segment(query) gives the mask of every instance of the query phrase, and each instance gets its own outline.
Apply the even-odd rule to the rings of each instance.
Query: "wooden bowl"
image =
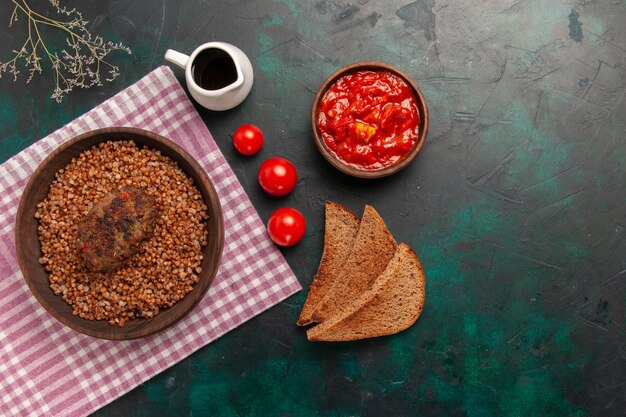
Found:
[[[381,178],[395,173],[406,167],[415,157],[423,146],[427,135],[429,122],[427,105],[424,97],[416,82],[403,72],[391,65],[379,62],[358,62],[342,67],[325,80],[319,89],[314,99],[311,114],[311,121],[314,140],[317,147],[326,160],[337,169],[349,175],[361,178]],[[349,164],[338,158],[336,154],[327,146],[319,130],[318,121],[319,107],[321,101],[328,90],[338,79],[347,74],[361,70],[382,71],[388,71],[403,79],[413,92],[417,102],[417,106],[421,121],[419,127],[418,137],[412,149],[402,158],[392,165],[378,170],[368,170]]]
[[[192,310],[206,293],[218,269],[223,248],[224,228],[221,207],[216,191],[204,170],[186,151],[171,141],[151,132],[127,127],[115,127],[96,130],[81,135],[66,142],[48,156],[34,172],[23,192],[18,209],[16,223],[16,246],[18,261],[26,282],[39,303],[56,319],[75,330],[91,336],[104,339],[121,340],[140,338],[160,331],[174,324]],[[202,250],[204,257],[201,264],[202,271],[199,275],[199,282],[195,284],[193,290],[171,308],[161,311],[156,317],[149,319],[138,318],[127,321],[123,327],[109,325],[107,321],[91,321],[73,315],[71,307],[49,288],[48,273],[38,261],[42,254],[37,232],[38,222],[34,216],[37,204],[45,199],[49,191],[49,186],[56,172],[63,168],[75,157],[103,141],[133,140],[140,147],[144,145],[157,150],[174,160],[185,173],[190,176],[201,193],[208,208],[208,243]]]

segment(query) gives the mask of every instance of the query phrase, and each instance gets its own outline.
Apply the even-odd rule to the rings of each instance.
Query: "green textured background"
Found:
[[[236,44],[250,56],[255,70],[255,85],[249,98],[239,107],[223,114],[198,109],[263,219],[280,206],[291,205],[304,212],[309,224],[305,241],[283,252],[305,290],[235,330],[97,412],[96,416],[199,416],[358,415],[369,416],[626,416],[626,162],[626,4],[622,1],[459,0],[449,1],[209,1],[87,1],[75,3],[89,21],[91,33],[127,43],[134,53],[111,55],[123,74],[101,88],[75,92],[60,105],[48,98],[52,91],[50,73],[28,85],[0,79],[0,157],[3,161],[161,65],[167,47],[189,53],[202,42],[220,40]],[[398,241],[407,242],[419,254],[427,273],[427,301],[421,318],[412,328],[395,336],[343,344],[312,344],[295,324],[320,257],[323,240],[323,203],[330,198],[358,212],[369,202],[380,212]],[[426,145],[412,165],[397,175],[377,181],[360,181],[338,173],[320,157],[311,139],[309,112],[314,93],[326,77],[340,66],[362,60],[380,60],[400,67],[419,83],[429,103],[431,128]],[[293,160],[301,177],[294,193],[280,200],[263,195],[256,182],[256,172],[263,159],[277,154]],[[267,142],[261,154],[248,159],[237,154],[229,142],[235,127],[252,122],[264,130]],[[23,27],[7,28],[10,10],[0,9],[0,61],[25,34]]]

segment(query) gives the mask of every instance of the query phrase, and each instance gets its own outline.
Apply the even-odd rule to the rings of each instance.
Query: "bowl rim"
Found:
[[[40,304],[54,319],[76,331],[86,335],[101,339],[112,340],[130,340],[146,337],[170,328],[189,314],[205,296],[211,286],[220,266],[223,253],[225,231],[221,203],[214,185],[207,173],[199,164],[195,157],[173,141],[153,132],[138,128],[126,126],[116,126],[91,130],[75,136],[58,146],[42,161],[31,175],[22,193],[16,214],[15,241],[17,260],[24,279],[30,290]],[[26,255],[24,246],[19,243],[20,239],[18,235],[21,231],[21,225],[26,214],[26,196],[36,187],[41,186],[38,182],[40,174],[59,154],[78,143],[102,134],[119,135],[130,135],[141,136],[150,142],[155,140],[155,145],[151,148],[163,152],[158,145],[165,147],[182,157],[202,180],[202,188],[194,181],[195,186],[206,191],[207,197],[202,199],[209,208],[214,207],[214,216],[218,226],[213,232],[217,240],[216,252],[212,257],[211,269],[206,278],[206,284],[200,288],[201,292],[193,300],[186,310],[179,312],[177,316],[170,317],[157,325],[147,325],[160,316],[150,319],[136,318],[132,320],[144,320],[141,325],[127,332],[113,334],[89,329],[88,326],[81,326],[63,316],[54,308],[48,304],[44,297],[36,287],[26,264]],[[103,142],[129,140],[135,142],[132,137],[126,138],[121,137],[99,140],[93,145],[79,152],[81,153]],[[171,156],[163,153],[175,162],[178,167],[189,176],[193,176],[177,161]],[[93,321],[74,316],[78,320],[89,323]],[[49,190],[51,180],[44,185]],[[40,241],[36,238],[41,251]],[[199,283],[193,285],[195,290]],[[102,320],[94,322],[105,322]]]
[[[313,101],[311,112],[311,124],[314,141],[319,151],[329,163],[342,172],[355,177],[369,179],[385,177],[393,174],[407,167],[423,147],[428,133],[429,119],[427,103],[417,83],[403,71],[387,63],[376,61],[360,61],[341,67],[330,75],[320,86]],[[411,151],[393,165],[377,170],[368,170],[359,168],[341,161],[327,145],[321,136],[318,125],[318,111],[320,102],[327,91],[339,78],[352,72],[369,69],[388,71],[398,76],[409,85],[415,95],[420,115],[420,128],[418,138]]]

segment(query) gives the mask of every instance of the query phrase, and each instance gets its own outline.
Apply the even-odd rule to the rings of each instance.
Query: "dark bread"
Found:
[[[372,288],[364,292],[341,312],[307,331],[307,338],[312,341],[348,341],[381,336],[397,333],[411,326],[421,314],[425,299],[425,277],[423,269],[417,255],[405,244],[401,243],[384,271],[376,280]]]
[[[396,242],[381,218],[373,207],[366,205],[357,235],[351,252],[341,270],[323,298],[313,312],[312,320],[321,324],[327,319],[342,312],[364,293],[372,288],[375,280],[384,270],[396,251]]]
[[[325,295],[336,279],[345,261],[348,257],[354,244],[359,227],[360,219],[347,209],[339,204],[327,201],[325,207],[325,229],[324,246],[318,270],[310,286],[310,290],[297,323],[302,326],[313,323],[312,315],[314,310]]]

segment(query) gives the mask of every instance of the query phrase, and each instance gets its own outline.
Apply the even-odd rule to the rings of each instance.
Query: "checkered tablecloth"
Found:
[[[86,415],[118,397],[244,322],[300,290],[300,285],[280,252],[267,237],[263,223],[194,107],[168,67],[160,67],[136,83],[77,119],[23,151],[0,166],[0,416],[77,416]],[[106,341],[83,335],[64,326],[49,315],[37,302],[24,281],[16,259],[14,231],[15,217],[20,197],[29,177],[43,159],[61,143],[83,132],[98,128],[113,126],[131,126],[153,131],[173,140],[195,157],[207,172],[218,192],[224,213],[225,239],[222,263],[212,286],[205,297],[187,317],[169,329],[153,336],[133,341]]]

